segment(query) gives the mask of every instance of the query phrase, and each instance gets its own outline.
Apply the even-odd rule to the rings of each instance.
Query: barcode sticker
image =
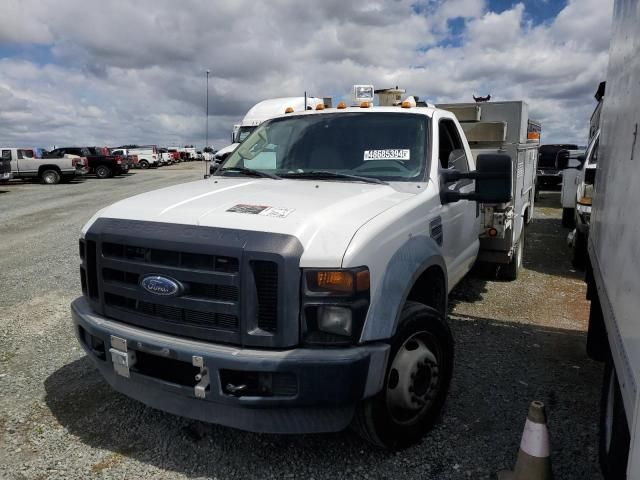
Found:
[[[410,160],[410,149],[384,149],[380,150],[364,150],[364,161],[379,160],[395,160],[406,161]]]

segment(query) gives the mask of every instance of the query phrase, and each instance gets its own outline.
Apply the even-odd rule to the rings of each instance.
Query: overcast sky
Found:
[[[252,105],[265,98],[302,95],[305,90],[315,96],[347,97],[354,83],[372,83],[377,89],[397,85],[431,101],[471,101],[473,95],[491,94],[493,100],[527,100],[533,116],[543,122],[543,142],[586,142],[588,121],[595,104],[593,96],[606,71],[612,0],[449,0],[310,1],[296,0],[146,0],[142,1],[80,0],[2,0],[0,30],[0,144],[49,147],[53,145],[119,145],[124,143],[203,144],[205,133],[205,69],[211,68],[209,137],[217,149],[229,143],[231,128]]]

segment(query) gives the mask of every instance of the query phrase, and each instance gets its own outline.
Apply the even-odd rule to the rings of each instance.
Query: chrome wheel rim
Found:
[[[427,332],[417,332],[406,340],[395,355],[387,377],[386,399],[389,412],[393,420],[398,424],[409,425],[417,422],[429,409],[434,402],[441,383],[437,348],[433,341],[433,337]]]

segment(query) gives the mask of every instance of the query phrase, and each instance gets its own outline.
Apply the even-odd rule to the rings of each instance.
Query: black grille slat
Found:
[[[99,295],[98,288],[98,275],[97,266],[96,241],[87,240],[85,245],[85,249],[87,282],[87,290],[90,298],[97,299]]]
[[[278,282],[278,266],[275,262],[265,261],[252,261],[251,265],[253,272],[258,300],[258,327],[263,330],[270,332],[277,331]]]
[[[239,263],[237,258],[225,256],[219,256],[207,254],[181,252],[128,245],[105,242],[102,247],[103,255],[108,258],[122,259],[149,264],[172,267],[181,267],[209,271],[214,271],[228,273],[237,273],[239,270]]]
[[[212,301],[237,302],[239,297],[239,291],[237,287],[232,285],[226,285],[208,284],[188,281],[186,282],[181,282],[186,288],[185,298],[190,298],[202,299]],[[103,268],[103,279],[106,284],[110,284],[138,285],[141,275],[131,272],[109,268]]]
[[[237,316],[221,313],[207,312],[203,312],[147,302],[145,301],[136,301],[135,299],[110,293],[105,293],[105,303],[110,306],[172,321],[187,325],[198,326],[209,328],[238,329],[238,320]]]

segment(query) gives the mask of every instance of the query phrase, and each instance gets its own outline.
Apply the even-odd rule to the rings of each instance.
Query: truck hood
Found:
[[[183,224],[276,233],[292,235],[298,238],[304,249],[301,266],[332,267],[340,266],[347,246],[358,229],[373,217],[407,199],[412,198],[415,194],[396,191],[392,186],[338,181],[252,179],[229,177],[216,177],[209,179],[174,186],[138,195],[116,203],[100,211],[83,228],[84,235],[93,221],[100,217]]]

